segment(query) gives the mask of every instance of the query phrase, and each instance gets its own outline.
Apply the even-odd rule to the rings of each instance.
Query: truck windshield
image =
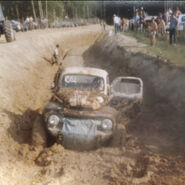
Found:
[[[69,75],[64,75],[62,79],[61,80],[61,84],[63,88],[73,88],[89,90],[102,91],[104,90],[104,82],[103,78],[97,76],[80,74],[67,74]]]

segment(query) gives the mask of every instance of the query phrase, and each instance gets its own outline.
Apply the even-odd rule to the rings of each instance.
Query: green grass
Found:
[[[177,36],[177,44],[175,45],[170,45],[169,42],[168,36],[165,37],[167,38],[160,37],[156,37],[156,45],[151,47],[149,38],[147,34],[147,33],[136,32],[132,31],[129,31],[124,33],[127,35],[136,38],[138,42],[141,42],[147,44],[147,52],[159,57],[177,65],[181,66],[185,66],[185,34],[180,37],[181,36]]]

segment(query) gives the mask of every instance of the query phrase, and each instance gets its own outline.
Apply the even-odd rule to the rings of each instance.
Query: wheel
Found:
[[[41,146],[45,147],[47,143],[46,132],[46,130],[45,130],[42,118],[40,115],[38,115],[33,123],[32,132],[32,145],[37,146]]]
[[[124,125],[120,123],[118,124],[117,124],[115,129],[113,133],[112,144],[110,144],[114,147],[119,147],[121,148],[125,146],[126,142],[126,130],[125,125]]]
[[[7,42],[11,42],[15,40],[15,33],[12,27],[11,22],[7,20],[6,22],[5,20],[4,27],[5,37]]]

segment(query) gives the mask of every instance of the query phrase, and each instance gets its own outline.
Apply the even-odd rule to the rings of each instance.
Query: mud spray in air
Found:
[[[49,41],[43,38],[39,47],[41,52],[38,55],[38,48],[34,45],[33,49],[23,46],[26,54],[26,49],[34,52],[29,55],[36,61],[32,63],[30,58],[24,57],[16,66],[17,75],[13,73],[17,80],[10,74],[4,78],[0,77],[1,83],[1,88],[3,88],[4,97],[1,97],[2,101],[1,120],[2,124],[1,131],[1,166],[0,170],[3,184],[28,184],[68,184],[73,185],[83,184],[87,185],[98,184],[104,185],[111,184],[120,184],[129,185],[133,184],[146,185],[160,185],[164,184],[173,185],[183,185],[185,181],[185,161],[184,157],[185,153],[185,128],[183,111],[185,102],[185,84],[183,79],[185,79],[185,69],[171,65],[157,58],[146,55],[139,52],[134,52],[122,43],[130,43],[129,38],[120,36],[119,38],[115,37],[99,37],[99,27],[87,28],[82,30],[78,28],[71,32],[63,31],[61,35],[55,36],[60,32],[55,30],[56,33],[48,33]],[[107,70],[109,72],[111,81],[118,76],[137,76],[142,78],[144,83],[144,100],[139,112],[135,109],[124,110],[124,106],[119,106],[120,114],[118,126],[118,130],[115,134],[113,140],[107,147],[103,147],[92,151],[79,152],[65,149],[61,145],[55,144],[50,147],[43,149],[31,146],[31,133],[33,120],[42,110],[51,97],[49,87],[57,70],[57,66],[52,66],[45,61],[49,58],[49,53],[42,55],[46,51],[51,51],[51,48],[45,48],[46,44],[50,46],[61,37],[61,44],[65,49],[69,50],[68,54],[63,62],[64,67],[76,65],[100,68]],[[8,66],[4,70],[12,68],[12,64],[6,61]],[[10,56],[15,57],[18,51]],[[134,42],[139,48],[139,43]],[[131,43],[129,47],[133,47]],[[38,57],[42,56],[42,60]]]

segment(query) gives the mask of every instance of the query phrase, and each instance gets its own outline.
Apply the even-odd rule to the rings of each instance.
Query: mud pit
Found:
[[[12,65],[12,58],[17,55],[18,50],[5,60],[8,64],[8,68],[2,65],[4,72],[2,70],[1,87],[2,91],[1,96],[2,103],[1,112],[1,137],[0,176],[2,184],[48,184],[86,184],[106,184],[143,184],[154,184],[158,185],[162,184],[177,185],[185,184],[185,163],[184,156],[185,152],[184,121],[184,114],[179,110],[183,110],[183,104],[184,98],[183,89],[185,86],[182,80],[185,74],[184,69],[174,67],[162,62],[155,58],[139,53],[132,52],[122,43],[129,42],[131,47],[140,47],[139,43],[131,43],[127,37],[106,37],[102,40],[95,42],[97,43],[88,49],[100,35],[99,28],[95,26],[82,29],[76,29],[70,32],[65,30],[61,32],[55,30],[55,33],[48,32],[50,41],[45,40],[40,42],[40,47],[36,46],[35,50],[41,47],[43,51],[39,53],[28,47],[25,51],[32,51],[28,58],[23,53],[23,56],[16,66]],[[120,118],[119,127],[119,131],[113,141],[109,146],[88,152],[77,152],[65,149],[60,145],[55,144],[51,147],[43,150],[39,148],[35,148],[30,145],[30,135],[33,120],[47,102],[51,95],[49,89],[50,84],[57,69],[57,65],[52,67],[42,58],[48,58],[51,53],[51,47],[60,37],[62,46],[70,51],[63,62],[64,67],[72,65],[83,65],[103,68],[107,70],[110,74],[111,79],[120,75],[127,75],[140,76],[144,82],[144,102],[141,108],[141,113],[136,117],[131,114],[122,110],[123,114]],[[127,129],[126,140],[122,137],[124,130],[125,125]],[[4,75],[13,67],[15,69],[13,74]],[[86,48],[87,50],[84,54],[84,59],[81,57]],[[6,44],[6,47],[17,47]],[[46,50],[48,55],[42,55]],[[35,36],[40,34],[34,32]],[[27,44],[23,45],[26,49]],[[56,33],[61,34],[56,36]]]
[[[84,53],[84,57],[86,61],[86,65],[106,69],[109,73],[112,80],[116,77],[121,75],[132,76],[137,76],[142,78],[144,82],[144,101],[141,109],[141,113],[136,117],[132,117],[128,116],[126,120],[121,119],[120,124],[126,124],[127,136],[126,141],[123,153],[119,153],[120,157],[123,161],[114,163],[115,168],[109,170],[109,174],[110,182],[114,184],[185,184],[184,162],[185,146],[184,102],[185,98],[184,91],[185,87],[184,83],[185,73],[185,68],[176,67],[155,57],[149,56],[137,51],[144,46],[123,35],[118,37],[106,37],[102,40],[98,42]],[[131,164],[126,159],[124,162],[124,157],[131,159]]]

